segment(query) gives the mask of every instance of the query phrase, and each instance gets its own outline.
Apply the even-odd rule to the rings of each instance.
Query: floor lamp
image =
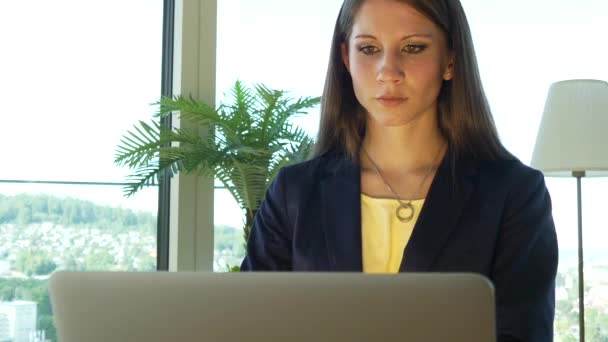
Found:
[[[548,177],[575,177],[577,181],[578,229],[579,324],[579,331],[580,341],[585,342],[584,303],[583,244],[582,235],[582,212],[581,181],[582,177],[608,176],[608,82],[596,80],[567,80],[554,83],[550,87],[532,158],[531,166],[540,170]]]

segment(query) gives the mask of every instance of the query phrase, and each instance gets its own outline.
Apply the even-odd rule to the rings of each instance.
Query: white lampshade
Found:
[[[540,170],[547,176],[566,177],[571,177],[573,171],[584,171],[586,177],[601,176],[608,176],[608,82],[596,80],[566,80],[552,84],[549,91],[532,158],[531,166]]]

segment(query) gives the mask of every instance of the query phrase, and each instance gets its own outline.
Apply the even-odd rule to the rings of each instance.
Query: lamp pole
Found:
[[[583,262],[583,252],[582,229],[582,211],[581,180],[585,175],[585,171],[573,171],[573,175],[577,180],[577,191],[578,213],[578,267],[579,303],[579,341],[584,342],[585,340],[584,296],[584,285]]]
[[[545,104],[540,127],[538,132],[531,165],[542,171],[546,176],[573,177],[577,178],[578,240],[578,267],[579,335],[580,341],[585,341],[585,312],[584,307],[585,299],[582,217],[582,178],[590,176],[608,176],[608,155],[605,148],[608,144],[608,137],[605,133],[608,126],[608,82],[599,80],[587,79],[574,79],[556,82],[551,85]]]

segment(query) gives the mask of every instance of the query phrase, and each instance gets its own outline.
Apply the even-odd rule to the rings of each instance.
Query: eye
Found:
[[[376,47],[372,45],[362,45],[358,47],[358,51],[366,55],[371,55],[379,51],[380,50]]]
[[[403,47],[403,51],[410,54],[417,54],[425,50],[427,46],[423,44],[409,44]]]

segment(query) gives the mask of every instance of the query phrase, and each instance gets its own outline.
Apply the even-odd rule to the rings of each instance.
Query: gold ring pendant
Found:
[[[396,215],[398,219],[402,222],[407,222],[411,221],[414,215],[414,207],[410,204],[412,203],[400,203],[399,207],[396,210]]]

